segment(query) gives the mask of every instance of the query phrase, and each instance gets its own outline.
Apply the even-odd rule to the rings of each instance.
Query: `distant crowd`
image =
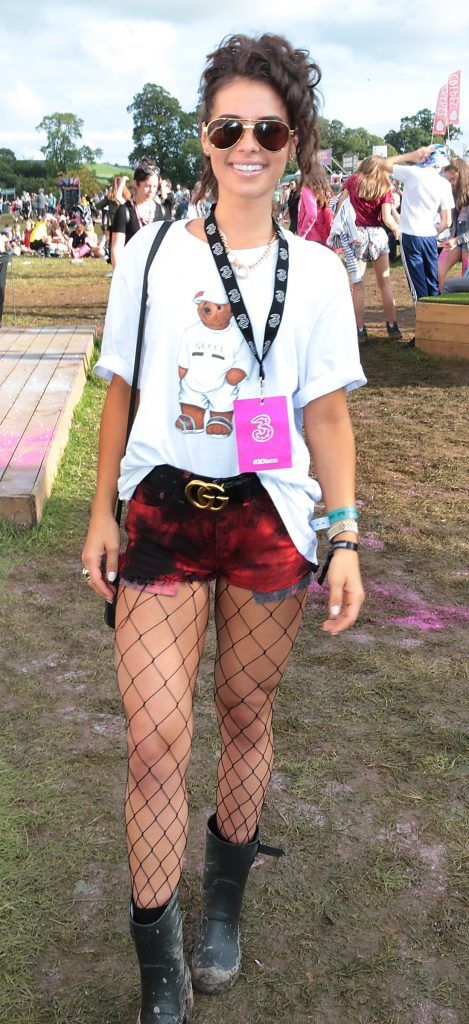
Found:
[[[368,263],[372,264],[381,294],[388,336],[397,340],[402,337],[397,324],[388,263],[396,261],[398,244],[413,300],[457,286],[445,280],[451,267],[462,261],[461,290],[466,290],[469,272],[469,165],[461,158],[450,158],[442,147],[429,147],[385,159],[375,156],[365,158],[350,177],[333,181],[319,164],[313,165],[308,176],[279,185],[274,197],[273,217],[307,240],[330,247],[343,258],[350,277],[360,343],[367,341],[364,319],[364,273]],[[117,177],[101,195],[85,196],[70,209],[63,191],[57,196],[42,189],[16,196],[10,206],[14,223],[0,232],[0,251],[17,256],[27,254],[80,261],[87,257],[107,260],[114,268],[127,242],[142,227],[156,221],[190,219],[208,214],[214,198],[200,193],[200,182],[191,190],[161,177],[158,167],[145,157],[135,170],[132,181],[126,176]]]

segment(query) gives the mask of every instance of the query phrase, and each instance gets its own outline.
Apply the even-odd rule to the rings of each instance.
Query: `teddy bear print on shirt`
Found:
[[[206,299],[204,291],[200,291],[193,297],[198,309],[198,322],[184,331],[178,358],[180,383],[179,396],[181,411],[174,425],[187,435],[204,432],[208,435],[219,437],[229,437],[233,429],[233,404],[238,394],[240,382],[249,375],[252,363],[251,353],[234,321],[229,302],[222,303]]]

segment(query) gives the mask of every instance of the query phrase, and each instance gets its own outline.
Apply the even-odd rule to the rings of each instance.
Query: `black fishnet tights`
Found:
[[[140,907],[162,906],[169,900],[179,881],[187,836],[188,812],[185,776],[190,756],[193,728],[192,705],[199,662],[203,650],[209,613],[209,588],[203,583],[182,583],[176,596],[155,595],[125,587],[120,589],[116,617],[115,660],[117,676],[127,722],[128,774],[125,798],[126,829],[133,900]],[[217,793],[217,824],[222,835],[231,842],[244,843],[253,836],[259,819],[273,763],[272,710],[275,695],[301,621],[305,592],[268,603],[258,603],[252,593],[219,579],[216,587],[215,612],[217,647],[215,670],[215,701],[221,738]]]

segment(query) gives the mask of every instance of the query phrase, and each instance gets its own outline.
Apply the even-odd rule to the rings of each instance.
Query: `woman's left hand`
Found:
[[[328,617],[321,628],[331,634],[337,634],[344,631],[354,624],[357,618],[365,597],[361,579],[358,556],[356,552],[345,549],[337,549],[334,553],[329,568],[327,577],[329,586],[328,606],[329,610]]]

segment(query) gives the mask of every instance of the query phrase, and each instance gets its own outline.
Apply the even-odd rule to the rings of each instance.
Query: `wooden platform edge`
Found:
[[[416,332],[415,339],[416,347],[421,351],[427,354],[448,358],[469,359],[469,344],[451,340],[444,340],[425,337],[419,337]]]
[[[83,392],[95,342],[95,331],[90,328],[76,327],[75,334],[90,333],[90,339],[83,353],[74,384],[64,405],[57,424],[57,429],[46,453],[32,492],[22,495],[0,497],[0,519],[8,519],[17,527],[32,527],[40,522],[46,501],[50,497],[62,456],[67,444],[74,412]]]
[[[458,325],[469,326],[469,304],[464,304],[450,303],[441,305],[417,302],[416,309],[416,318],[417,322],[438,324]]]

